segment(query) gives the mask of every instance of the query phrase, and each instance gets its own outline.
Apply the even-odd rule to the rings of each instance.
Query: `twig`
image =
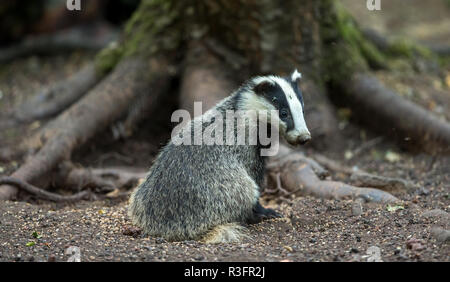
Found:
[[[384,138],[382,137],[384,136],[380,136],[365,142],[353,151],[353,157],[357,156],[358,155],[364,151],[373,147],[382,142]]]

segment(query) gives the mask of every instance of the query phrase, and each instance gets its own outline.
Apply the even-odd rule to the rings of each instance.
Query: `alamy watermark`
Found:
[[[259,111],[253,110],[239,111],[227,110],[224,114],[214,109],[210,110],[204,115],[202,115],[202,102],[194,102],[194,115],[196,118],[191,121],[191,114],[186,110],[177,110],[172,114],[171,121],[180,123],[173,129],[171,136],[172,143],[177,146],[182,145],[218,145],[222,146],[233,145],[262,145],[261,156],[273,156],[278,152],[279,146],[279,124],[278,111],[274,110],[270,111],[264,110]]]
[[[80,11],[81,9],[81,0],[67,0],[66,5],[67,9],[73,11],[73,10],[77,10]]]
[[[70,246],[65,250],[65,254],[70,256],[69,257],[67,261],[68,262],[81,262],[81,255],[80,248],[76,246]]]
[[[381,10],[381,0],[367,0],[366,5],[367,9],[371,11],[377,10]]]

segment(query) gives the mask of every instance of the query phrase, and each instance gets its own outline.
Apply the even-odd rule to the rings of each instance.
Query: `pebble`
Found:
[[[354,216],[358,216],[362,214],[363,213],[363,209],[362,204],[358,202],[354,202],[352,205],[352,215]]]
[[[450,241],[450,230],[447,230],[440,227],[434,227],[433,229],[432,227],[431,233],[436,239],[437,241],[441,242],[445,242]]]
[[[426,196],[430,194],[430,190],[426,188],[422,187],[418,189],[417,190],[417,194],[422,196]]]
[[[413,238],[411,238],[406,242],[407,248],[412,250],[415,251],[420,251],[425,249],[427,247],[424,245],[424,241],[419,239]]]

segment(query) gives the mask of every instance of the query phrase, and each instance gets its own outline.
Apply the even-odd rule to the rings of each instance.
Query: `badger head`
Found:
[[[250,104],[252,109],[263,110],[277,110],[278,116],[275,120],[277,121],[281,136],[284,136],[288,143],[293,145],[304,144],[310,140],[311,136],[306,124],[304,117],[304,106],[303,97],[298,85],[301,75],[296,69],[289,77],[267,76],[257,77],[251,80],[251,87],[254,93]]]

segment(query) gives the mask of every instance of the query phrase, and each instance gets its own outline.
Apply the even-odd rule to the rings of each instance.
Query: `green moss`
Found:
[[[398,40],[393,40],[389,45],[388,51],[391,55],[396,56],[402,56],[413,59],[415,56],[419,56],[424,58],[427,59],[432,59],[433,55],[431,51],[425,47],[417,45],[410,41],[406,39],[396,39]]]
[[[354,20],[340,3],[336,1],[335,5],[336,17],[336,27],[342,38],[348,44],[354,46],[354,48],[358,50],[361,54],[367,61],[370,66],[376,68],[383,68],[387,66],[385,57],[373,44],[366,40],[360,31]]]
[[[178,25],[180,17],[178,12],[183,10],[178,7],[182,1],[152,0],[147,1],[142,1],[141,5],[128,22],[125,27],[125,36],[123,52],[123,56],[131,56],[137,53],[147,55],[152,55],[159,51],[168,50],[172,50],[177,47],[181,40],[181,32],[182,28]]]
[[[97,73],[101,75],[104,75],[113,69],[118,62],[119,62],[123,55],[123,48],[117,44],[113,44],[105,48],[98,53],[96,57],[96,61],[95,64]]]
[[[382,60],[375,50],[375,47],[370,47],[369,43],[362,44],[363,40],[361,35],[354,22],[337,1],[329,0],[322,0],[320,33],[323,43],[322,71],[325,81],[345,81],[353,73],[357,71],[364,71],[368,69],[366,55],[370,55],[368,57]]]
[[[184,10],[178,5],[184,5],[185,1],[149,0],[142,1],[139,7],[128,21],[125,26],[122,37],[118,45],[112,48],[108,47],[100,52],[96,58],[97,68],[99,72],[103,73],[111,71],[121,59],[139,54],[140,57],[147,58],[159,52],[163,52],[173,50],[178,47],[181,42],[183,28],[180,24],[182,21],[178,12]]]

